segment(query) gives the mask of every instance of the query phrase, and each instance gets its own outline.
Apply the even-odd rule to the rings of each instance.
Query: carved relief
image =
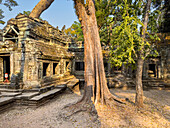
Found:
[[[34,66],[30,65],[28,67],[28,78],[26,79],[30,80],[33,80],[33,67]]]

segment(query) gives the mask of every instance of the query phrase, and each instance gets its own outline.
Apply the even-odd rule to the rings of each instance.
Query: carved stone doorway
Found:
[[[5,80],[5,73],[9,74],[8,75],[8,80],[10,80],[10,56],[1,56],[0,59],[1,67],[1,71],[0,69],[1,73],[0,72],[1,76],[0,76],[3,81]]]

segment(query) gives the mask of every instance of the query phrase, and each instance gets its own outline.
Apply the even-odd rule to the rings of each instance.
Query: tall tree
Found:
[[[85,4],[84,1],[85,0],[74,0],[75,5],[76,13],[78,17],[82,27],[84,38],[84,51],[85,59],[84,57],[85,65],[85,93],[83,99],[86,99],[91,100],[90,95],[93,94],[93,100],[95,103],[96,104],[100,102],[103,104],[107,104],[112,103],[114,103],[110,101],[119,101],[117,97],[113,96],[110,92],[107,86],[107,82],[104,69],[103,60],[102,50],[101,47],[99,33],[96,19],[95,12],[94,0],[86,0]]]
[[[73,0],[75,5],[76,13],[78,17],[82,27],[84,38],[84,52],[85,58],[84,56],[85,66],[85,92],[83,97],[81,100],[81,102],[89,104],[90,102],[91,104],[91,97],[95,104],[96,104],[100,102],[103,104],[108,104],[120,102],[119,99],[111,94],[107,86],[106,76],[105,75],[103,62],[103,58],[99,35],[95,12],[94,0],[85,0],[87,1],[81,0]],[[30,17],[34,17],[38,18],[43,11],[48,8],[53,1],[54,0],[41,0],[35,7],[32,12],[31,11]],[[112,102],[112,101],[116,101],[117,102]]]
[[[113,28],[112,33],[112,39],[111,56],[111,60],[112,62],[117,64],[118,65],[122,65],[123,62],[126,65],[130,63],[134,63],[133,64],[137,63],[136,66],[137,71],[136,72],[136,98],[135,102],[136,106],[141,107],[143,106],[143,95],[142,78],[142,74],[144,59],[149,55],[151,50],[152,50],[153,45],[151,45],[151,41],[156,41],[154,40],[159,39],[155,36],[152,36],[152,32],[157,29],[150,26],[151,24],[152,23],[148,24],[149,16],[151,12],[151,7],[152,0],[148,0],[144,1],[137,0],[133,1],[129,0],[123,0],[122,4],[117,5],[117,9],[119,9],[122,14],[120,19],[119,17],[119,21],[117,21],[118,24]],[[143,29],[139,30],[138,26],[141,25]],[[149,37],[145,38],[146,34],[150,36],[150,39]],[[151,30],[148,31],[147,28]],[[153,21],[156,22],[156,20]],[[151,34],[148,33],[151,32]],[[151,19],[150,22],[152,21]]]
[[[142,77],[143,65],[145,56],[144,53],[145,50],[143,49],[145,48],[144,45],[142,45],[141,50],[142,51],[138,51],[137,64],[136,79],[136,93],[135,104],[139,107],[143,107],[143,92]],[[141,43],[145,41],[147,39],[145,39],[147,28],[149,13],[152,0],[147,0],[147,3],[145,8],[144,17],[142,31],[141,35],[142,39],[143,39]]]

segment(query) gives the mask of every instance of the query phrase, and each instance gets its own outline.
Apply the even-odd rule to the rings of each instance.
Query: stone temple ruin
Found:
[[[3,31],[3,41],[0,45],[0,80],[2,83],[5,79],[5,73],[9,74],[8,80],[12,83],[9,85],[13,88],[18,88],[27,89],[38,86],[40,87],[43,86],[50,81],[66,75],[70,74],[72,60],[74,56],[73,57],[73,53],[69,52],[67,47],[69,42],[68,38],[63,35],[61,31],[53,27],[45,21],[42,21],[38,19],[32,19],[24,15],[20,14],[14,19],[9,20],[6,26]]]
[[[84,47],[83,42],[72,42],[70,38],[64,34],[59,30],[50,25],[47,21],[43,21],[39,19],[34,19],[29,17],[22,14],[18,14],[14,19],[10,19],[7,24],[5,28],[1,32],[0,41],[1,39],[0,48],[0,80],[1,84],[8,84],[3,82],[6,80],[5,73],[8,73],[9,87],[17,89],[24,89],[39,88],[48,85],[53,81],[72,75],[76,76],[76,78],[83,82],[84,70]],[[170,35],[165,35],[167,36],[163,37],[161,42],[157,43],[157,49],[159,53],[158,57],[151,57],[146,60],[144,64],[143,77],[145,83],[148,84],[148,81],[153,81],[157,83],[164,82],[164,84],[170,84]],[[116,88],[116,82],[119,86],[118,80],[112,80],[111,78],[121,73],[128,77],[133,78],[135,70],[130,67],[124,67],[124,66],[120,68],[116,67],[112,67],[110,63],[108,62],[109,58],[108,59],[107,49],[103,46],[104,61],[104,65],[110,88],[113,83]]]

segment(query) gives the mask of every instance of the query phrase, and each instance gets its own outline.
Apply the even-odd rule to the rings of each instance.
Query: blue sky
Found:
[[[50,24],[54,26],[54,27],[59,26],[59,30],[60,29],[65,25],[66,25],[66,28],[70,27],[74,21],[78,21],[77,17],[75,13],[74,5],[72,0],[55,0],[49,8],[45,11],[43,13],[41,16],[41,17],[43,20],[47,20]],[[0,8],[2,8],[4,12],[3,15],[4,13],[5,18],[2,19],[6,22],[10,19],[12,18],[16,18],[14,17],[21,12],[26,11],[31,11],[34,7],[39,1],[40,0],[15,0],[17,1],[19,5],[16,7],[14,7],[12,11],[10,11],[5,7],[1,5],[0,4]],[[0,23],[0,29],[2,29],[6,24],[5,25],[1,25]]]

